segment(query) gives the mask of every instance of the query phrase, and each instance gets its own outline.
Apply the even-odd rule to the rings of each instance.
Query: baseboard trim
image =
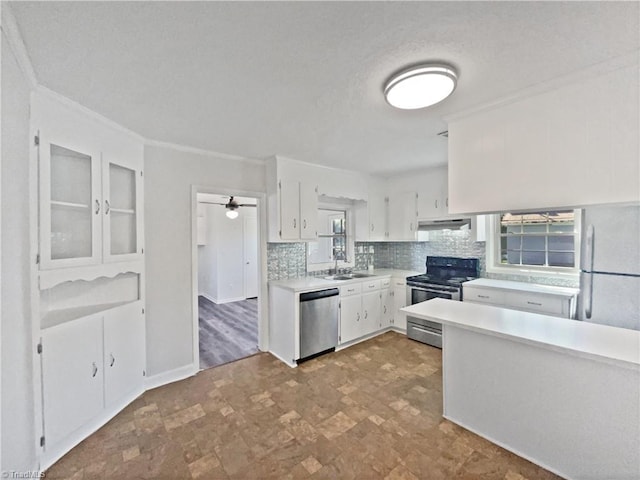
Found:
[[[168,371],[164,372],[148,377],[145,381],[145,391],[149,390],[181,380],[193,376],[199,372],[199,368],[191,364]]]
[[[220,304],[230,303],[240,301],[246,300],[246,297],[242,296],[240,297],[235,297],[222,299],[218,299],[215,303]]]
[[[107,408],[97,416],[90,421],[73,432],[55,445],[48,448],[41,455],[41,459],[38,471],[45,471],[76,446],[88,437],[97,431],[107,423],[137,398],[144,393],[144,389],[140,387],[122,398],[121,400]]]
[[[539,460],[518,450],[503,442],[497,440],[476,429],[469,426],[464,422],[459,421],[449,415],[443,414],[443,418],[477,435],[498,446],[547,470],[563,478],[572,478],[565,473],[558,471],[558,469],[554,468]]]
[[[269,351],[267,352],[290,367],[295,368],[297,367],[297,363],[289,361],[286,360],[279,355],[272,351]]]

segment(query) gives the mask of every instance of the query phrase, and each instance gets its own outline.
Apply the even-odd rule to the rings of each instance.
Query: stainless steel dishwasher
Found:
[[[300,294],[300,361],[330,350],[334,350],[338,343],[339,299],[339,288],[328,289]]]

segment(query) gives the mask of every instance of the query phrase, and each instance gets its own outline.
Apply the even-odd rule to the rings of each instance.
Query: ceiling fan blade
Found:
[[[225,206],[228,204],[215,202],[203,201],[199,201],[198,203],[208,204],[219,205]]]
[[[257,205],[255,204],[239,204],[236,206],[241,207],[257,207]]]

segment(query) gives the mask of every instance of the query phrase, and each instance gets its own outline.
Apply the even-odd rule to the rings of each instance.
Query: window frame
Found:
[[[491,273],[520,276],[537,277],[547,277],[570,278],[574,279],[578,277],[580,269],[581,225],[581,209],[574,209],[574,253],[575,263],[574,267],[537,266],[535,265],[513,265],[501,263],[501,245],[500,216],[507,212],[502,212],[495,214],[487,215],[487,233],[488,231],[486,246],[486,272]],[[514,213],[541,213],[555,210],[553,209],[536,209],[538,210],[511,212]]]
[[[338,260],[338,268],[344,269],[355,268],[355,218],[352,203],[337,201],[333,202],[329,201],[321,202],[318,203],[317,210],[322,210],[345,211],[345,217],[346,249],[347,261]],[[305,259],[307,272],[315,272],[333,269],[336,262],[309,263],[309,243],[314,243],[313,241],[305,242]]]

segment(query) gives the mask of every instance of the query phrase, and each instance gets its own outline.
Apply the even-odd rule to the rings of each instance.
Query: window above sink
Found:
[[[308,272],[315,272],[324,270],[335,269],[337,259],[337,269],[353,268],[355,263],[354,234],[353,223],[352,202],[336,200],[330,201],[321,197],[318,210],[318,241],[306,243],[306,263]]]

